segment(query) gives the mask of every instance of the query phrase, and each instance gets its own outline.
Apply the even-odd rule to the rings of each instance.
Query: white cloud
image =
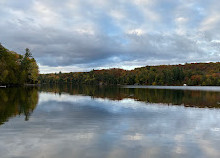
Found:
[[[202,26],[200,30],[203,31],[207,31],[212,29],[216,27],[216,25],[220,23],[220,17],[219,13],[215,13],[215,14],[210,16],[207,18],[202,22]]]
[[[128,30],[127,34],[128,33],[129,34],[133,34],[139,36],[143,35],[145,32],[144,30],[140,29],[131,29],[133,30]]]
[[[118,20],[123,20],[121,19],[126,18],[124,14],[120,11],[115,10],[111,10],[110,13],[110,15],[114,18]]]
[[[64,0],[61,2],[57,0],[52,1],[48,0],[22,0],[19,3],[12,0],[0,1],[0,25],[1,43],[8,48],[21,53],[27,46],[31,49],[34,56],[40,64],[41,72],[54,72],[56,67],[63,71],[70,71],[87,70],[91,68],[110,67],[118,66],[130,69],[136,66],[142,66],[162,63],[166,64],[190,62],[197,62],[220,61],[218,53],[220,48],[216,42],[210,42],[220,40],[220,15],[219,2],[215,0],[211,3],[205,2],[201,0],[197,1],[193,0],[185,1],[157,0],[156,1],[144,0],[127,1],[123,0],[116,1],[100,0],[95,2],[90,0]]]

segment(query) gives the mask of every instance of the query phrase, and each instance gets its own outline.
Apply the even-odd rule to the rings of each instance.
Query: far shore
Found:
[[[154,89],[169,89],[184,90],[188,90],[203,91],[213,91],[220,92],[220,86],[161,86],[145,85],[147,86],[143,85],[121,85],[122,88],[139,88]]]
[[[33,87],[37,86],[40,86],[42,84],[24,84],[24,86],[35,86]]]
[[[187,90],[204,91],[211,91],[220,92],[220,86],[183,86],[185,85],[181,86],[169,86],[153,85],[109,85],[110,86],[120,86],[122,88],[135,88],[152,89],[164,89],[181,90]],[[0,88],[17,87],[38,87],[42,85],[40,84],[24,84],[22,85],[0,85]],[[105,85],[105,86],[109,86],[107,85]],[[66,84],[65,82],[64,84]],[[84,85],[86,85],[85,83]]]
[[[23,87],[21,86],[30,87],[34,87],[42,85],[40,84],[23,84],[19,85],[15,84],[17,85],[0,85],[0,88],[4,88],[13,87]]]

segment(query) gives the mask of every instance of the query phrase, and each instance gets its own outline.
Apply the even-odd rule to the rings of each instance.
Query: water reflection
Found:
[[[107,98],[113,100],[121,100],[126,98],[130,98],[134,99],[138,101],[142,101],[148,103],[162,103],[168,105],[183,105],[186,107],[196,107],[203,108],[207,107],[212,108],[220,108],[220,92],[218,91],[213,91],[203,90],[202,91],[198,90],[188,90],[166,89],[156,89],[132,88],[110,87],[87,86],[82,86],[62,85],[43,85],[40,90],[46,92],[52,92],[57,93],[61,95],[63,93],[67,93],[73,95],[86,95],[90,96],[94,98]]]
[[[196,100],[193,104],[197,105],[196,98],[211,103],[206,103],[199,107],[203,107],[216,102],[219,96],[218,93],[212,92],[164,90],[152,90],[124,89],[112,87],[107,88],[103,87],[73,87],[69,85],[57,86],[45,86],[40,87],[39,100],[37,89],[5,89],[0,91],[1,96],[1,109],[9,109],[1,111],[1,116],[8,114],[5,120],[11,119],[0,126],[0,152],[1,158],[16,158],[20,157],[25,158],[67,158],[71,157],[78,158],[144,158],[148,157],[155,158],[168,158],[172,157],[179,158],[220,158],[220,109],[216,108],[193,108],[181,106],[164,106],[164,104],[181,104]],[[18,114],[27,114],[28,121],[24,121],[24,117],[20,117]],[[186,97],[196,97],[193,99],[191,98],[186,102]],[[209,96],[215,101],[209,100],[208,96]],[[197,100],[201,105],[202,101]]]
[[[220,113],[219,109],[186,108],[182,106],[164,106],[160,104],[150,104],[147,107],[145,102],[139,102],[129,98],[118,101],[99,98],[92,99],[88,96],[78,95],[72,95],[64,93],[61,95],[44,91],[39,94],[39,100],[38,105],[29,119],[29,121],[23,121],[18,117],[11,119],[10,122],[0,126],[0,153],[3,158],[19,157],[46,158],[67,158],[71,157],[78,158],[143,158],[147,157],[156,158],[168,158],[172,157],[179,158],[220,158],[220,148],[219,144],[220,140]]]
[[[38,102],[38,90],[35,88],[28,87],[24,88],[10,88],[0,89],[0,124],[2,124],[6,121],[11,117],[18,115],[23,115],[25,116],[25,120],[28,120],[29,118],[29,117],[35,108]]]

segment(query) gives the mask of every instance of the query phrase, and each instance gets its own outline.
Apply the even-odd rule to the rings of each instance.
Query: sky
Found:
[[[150,65],[173,64],[181,64],[193,62],[220,62],[220,0],[61,0],[0,0],[0,42],[7,48],[21,54],[25,54],[25,48],[29,48],[39,65],[40,73],[63,72],[70,72],[89,71],[93,69],[112,68],[118,68],[131,69],[142,66]]]

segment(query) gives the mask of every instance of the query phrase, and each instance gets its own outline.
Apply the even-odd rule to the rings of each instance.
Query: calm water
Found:
[[[220,158],[220,93],[218,86],[215,91],[210,87],[199,89],[181,89],[177,88],[167,89],[140,88],[94,87],[87,86],[79,87],[74,87],[70,85],[58,86],[53,86],[45,85],[38,88],[14,88],[0,89],[0,157],[3,158],[73,158],[144,158],[148,157],[153,158]]]

